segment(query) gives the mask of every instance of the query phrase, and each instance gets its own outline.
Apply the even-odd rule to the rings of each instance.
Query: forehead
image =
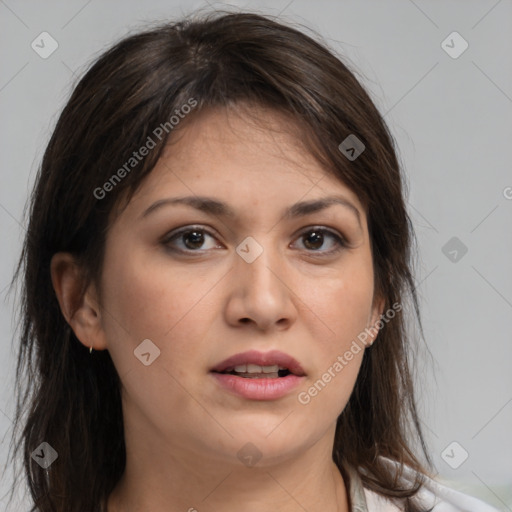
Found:
[[[202,180],[218,184],[223,181],[232,187],[236,184],[241,185],[248,182],[254,183],[258,178],[273,183],[282,182],[289,185],[293,184],[312,187],[316,185],[331,188],[349,189],[341,181],[325,170],[304,146],[300,125],[290,115],[267,108],[243,105],[224,108],[209,109],[192,118],[184,127],[172,135],[157,164],[148,178],[147,190],[172,179],[171,175],[186,182]],[[357,197],[350,191],[352,199]]]
[[[290,117],[278,112],[267,109],[242,107],[232,107],[205,111],[192,120],[176,137],[171,139],[162,157],[173,163],[176,168],[187,167],[190,173],[194,169],[200,171],[207,170],[211,164],[230,163],[229,169],[232,173],[237,167],[246,172],[254,171],[260,173],[268,172],[284,174],[292,172],[319,178],[325,173],[303,146],[299,129]],[[223,165],[216,169],[218,173],[222,171]]]
[[[134,216],[149,203],[170,194],[189,195],[216,195],[224,201],[234,204],[271,207],[332,194],[338,192],[363,209],[356,194],[341,181],[323,168],[304,145],[300,126],[290,115],[266,108],[244,106],[210,109],[199,113],[185,122],[170,138],[156,165],[140,186],[127,208]]]

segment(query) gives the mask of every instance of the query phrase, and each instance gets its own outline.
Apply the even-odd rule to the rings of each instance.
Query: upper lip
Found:
[[[277,365],[288,370],[292,373],[299,376],[303,376],[306,374],[298,361],[291,356],[280,351],[274,350],[264,353],[254,350],[236,354],[224,360],[211,369],[212,372],[223,372],[238,365],[249,364],[255,364],[261,366],[270,366]]]

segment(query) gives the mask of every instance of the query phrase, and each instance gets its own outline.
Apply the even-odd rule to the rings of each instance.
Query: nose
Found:
[[[226,319],[230,325],[238,327],[247,324],[251,324],[260,330],[266,331],[274,329],[279,330],[286,330],[295,322],[297,315],[297,310],[295,303],[297,296],[293,291],[293,283],[290,278],[290,273],[286,272],[284,262],[279,260],[282,256],[270,254],[270,250],[264,248],[263,253],[250,264],[236,254],[233,270],[230,274],[232,281],[225,311]]]

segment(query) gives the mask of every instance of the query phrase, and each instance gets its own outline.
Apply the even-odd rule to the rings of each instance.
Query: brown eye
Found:
[[[320,249],[324,242],[324,237],[322,232],[316,231],[311,231],[305,238],[305,246],[309,249],[313,249],[315,250]]]
[[[313,228],[303,233],[300,237],[307,251],[319,253],[319,255],[328,255],[339,251],[348,245],[344,238],[332,231],[324,228]],[[327,248],[325,249],[325,245],[327,242]],[[331,243],[328,243],[330,239]],[[322,250],[323,246],[325,250]]]
[[[171,250],[179,252],[201,252],[213,248],[222,248],[216,241],[215,237],[205,229],[197,227],[189,227],[169,234],[162,242],[162,243]]]
[[[186,232],[181,235],[182,238],[185,242],[185,246],[189,249],[199,249],[204,243],[204,235],[202,232],[193,230],[195,231],[190,231]]]

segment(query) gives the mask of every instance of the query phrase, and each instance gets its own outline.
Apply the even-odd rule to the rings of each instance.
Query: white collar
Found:
[[[433,510],[433,512],[463,512],[467,511],[476,512],[499,512],[497,509],[478,499],[450,488],[424,475],[424,484],[413,499],[427,510]],[[348,476],[348,489],[351,505],[351,512],[402,512],[401,500],[383,497],[379,494],[364,487],[358,472],[352,467],[347,464],[342,464]],[[405,465],[401,480],[402,484],[413,484],[415,477],[416,471]],[[398,463],[389,459],[384,459],[386,463],[396,468],[400,467]]]

